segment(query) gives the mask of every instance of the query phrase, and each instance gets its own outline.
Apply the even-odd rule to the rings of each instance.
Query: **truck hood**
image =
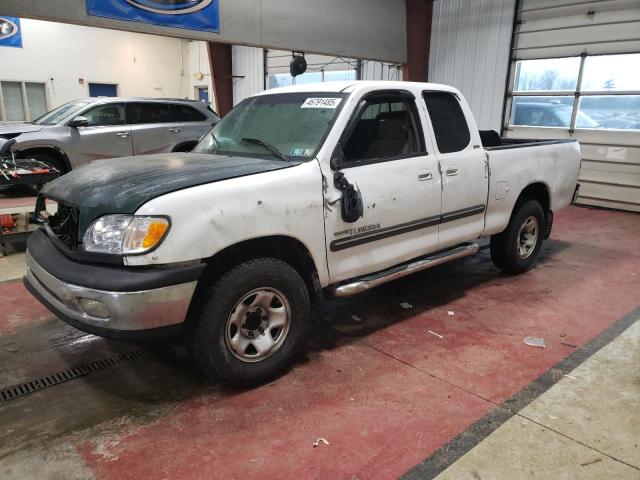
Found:
[[[141,206],[152,199],[168,193],[187,188],[229,179],[292,167],[300,163],[261,158],[187,153],[169,153],[101,160],[86,164],[47,184],[40,193],[44,196],[74,206],[79,210],[79,233],[81,239],[92,220],[106,214],[133,214]]]
[[[44,128],[42,125],[38,125],[26,123],[8,123],[0,122],[0,136],[4,136],[6,137],[13,138],[21,134],[26,133],[38,132]]]

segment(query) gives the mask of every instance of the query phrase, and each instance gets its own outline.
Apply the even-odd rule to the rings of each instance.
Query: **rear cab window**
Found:
[[[423,96],[430,118],[439,152],[443,154],[458,152],[466,149],[470,143],[471,137],[467,121],[457,96],[449,92],[433,91],[424,91]]]

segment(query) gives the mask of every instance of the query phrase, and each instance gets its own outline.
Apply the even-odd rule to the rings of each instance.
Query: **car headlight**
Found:
[[[83,243],[84,250],[88,252],[123,255],[138,254],[144,253],[159,245],[166,235],[170,227],[170,223],[167,217],[158,217],[123,215],[106,215],[93,222],[87,230],[84,236]]]

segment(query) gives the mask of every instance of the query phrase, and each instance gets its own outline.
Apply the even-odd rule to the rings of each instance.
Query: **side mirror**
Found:
[[[16,143],[16,139],[10,139],[0,146],[0,159],[5,156],[11,153],[11,147]]]
[[[341,206],[341,214],[343,221],[350,223],[354,223],[363,217],[363,201],[361,193],[355,186],[348,182],[348,181],[342,172],[338,171],[334,173],[334,183],[335,187],[342,191]]]
[[[82,116],[78,116],[71,120],[68,124],[68,126],[73,128],[84,127],[89,126],[89,121],[86,117]]]

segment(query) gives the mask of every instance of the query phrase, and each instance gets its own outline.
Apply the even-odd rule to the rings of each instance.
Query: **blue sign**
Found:
[[[140,22],[163,26],[214,32],[219,32],[219,0],[86,0],[88,15],[104,17],[128,21]]]
[[[0,16],[0,46],[22,48],[22,36],[20,26],[20,19],[15,17]]]

